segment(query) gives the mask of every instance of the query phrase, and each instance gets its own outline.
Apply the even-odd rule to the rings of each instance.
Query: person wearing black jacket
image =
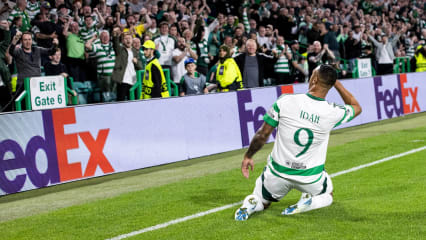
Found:
[[[293,15],[292,17],[289,13],[289,10],[286,8],[281,8],[279,13],[278,20],[279,25],[277,27],[279,30],[279,35],[283,36],[285,39],[289,40],[293,40],[296,38],[295,37],[292,33],[292,28],[296,26],[296,24],[293,19]]]
[[[50,51],[49,52],[49,57],[51,61],[45,64],[44,66],[45,76],[52,76],[61,75],[65,78],[68,78],[68,71],[66,67],[66,65],[61,62],[61,48],[57,48]],[[67,85],[72,91],[71,95],[72,94],[73,96],[77,96],[77,93],[73,88],[71,81],[67,80]]]
[[[47,54],[58,46],[58,40],[56,37],[53,41],[50,49],[31,45],[33,44],[32,34],[29,32],[23,32],[25,33],[18,32],[14,37],[11,42],[9,50],[9,54],[15,59],[17,70],[17,83],[15,97],[19,96],[24,89],[24,79],[26,78],[37,77],[41,76],[41,54]],[[20,48],[15,47],[20,40],[22,44]]]
[[[273,69],[273,65],[278,61],[277,52],[273,52],[275,56],[270,56],[263,53],[257,53],[257,44],[255,40],[249,39],[246,43],[246,52],[239,55],[234,58],[241,72],[243,79],[243,84],[245,88],[261,87],[264,86],[263,81],[265,77],[265,70],[269,69]]]
[[[345,48],[345,58],[348,59],[349,59],[349,71],[351,71],[352,72],[355,66],[355,60],[361,56],[361,41],[354,38],[353,35],[353,31],[349,31],[348,36],[344,44]]]
[[[314,43],[315,41],[319,41],[321,38],[321,33],[319,29],[319,23],[314,23],[311,29],[308,30],[306,34],[308,42],[309,45]]]
[[[11,111],[12,109],[11,83],[10,85],[11,76],[8,67],[7,68],[6,55],[7,49],[11,40],[9,25],[6,21],[0,21],[0,27],[3,38],[0,42],[0,112],[7,111]]]

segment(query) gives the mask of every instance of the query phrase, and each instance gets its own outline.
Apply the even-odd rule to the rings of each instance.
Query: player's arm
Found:
[[[339,80],[336,80],[336,82],[334,86],[342,98],[345,104],[352,106],[354,110],[354,117],[358,116],[362,111],[362,109],[360,105],[353,95],[347,90]]]
[[[251,142],[247,151],[244,156],[244,160],[242,162],[241,170],[244,177],[248,178],[249,176],[249,167],[253,172],[254,162],[252,158],[256,152],[258,152],[263,146],[266,142],[273,131],[274,127],[265,122],[264,122],[251,141]]]

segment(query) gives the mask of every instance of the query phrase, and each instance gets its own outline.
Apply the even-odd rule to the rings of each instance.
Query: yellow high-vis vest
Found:
[[[151,69],[154,64],[159,70],[161,74],[161,97],[169,97],[170,95],[168,91],[166,79],[163,71],[158,59],[154,58],[152,61],[147,64],[144,73],[142,81],[142,88],[141,99],[151,99],[152,97],[152,90],[157,83],[152,80],[152,73]]]
[[[420,53],[416,55],[415,54],[416,64],[416,72],[426,72],[426,60],[425,56],[422,56],[424,55]]]
[[[240,86],[240,88],[243,88],[242,81],[242,76],[240,70],[238,66],[233,58],[229,58],[225,60],[223,64],[219,62],[219,64],[217,67],[216,75],[216,79],[219,84],[219,89],[222,91],[229,91],[228,86],[229,86],[235,82],[237,82]]]

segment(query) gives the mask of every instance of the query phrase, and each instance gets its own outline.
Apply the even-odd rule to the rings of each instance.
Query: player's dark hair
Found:
[[[333,66],[324,64],[320,66],[320,67],[318,70],[318,74],[320,82],[330,87],[334,86],[335,83],[337,79],[337,72],[335,68]]]

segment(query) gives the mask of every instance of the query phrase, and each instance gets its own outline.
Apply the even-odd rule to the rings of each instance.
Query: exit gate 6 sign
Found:
[[[34,77],[30,79],[30,91],[32,110],[46,109],[50,109],[55,108],[66,107],[66,91],[65,80],[63,76],[59,75],[57,76]]]
[[[357,59],[358,65],[358,76],[359,78],[370,77],[372,76],[372,72],[371,59],[369,58],[365,58],[367,59]]]

